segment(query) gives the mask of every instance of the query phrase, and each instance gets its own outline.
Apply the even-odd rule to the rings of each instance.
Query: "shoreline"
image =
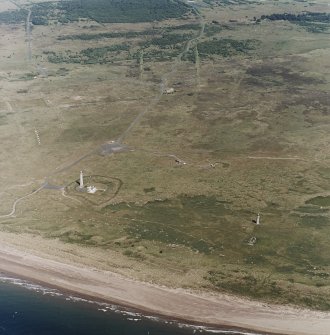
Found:
[[[96,269],[82,264],[61,262],[26,252],[7,244],[0,243],[0,271],[4,273],[52,288],[56,288],[61,292],[74,294],[92,301],[105,302],[136,310],[141,313],[182,322],[193,325],[198,325],[217,328],[230,327],[239,331],[254,331],[270,334],[293,335],[328,335],[330,328],[330,313],[313,311],[285,306],[273,305],[217,293],[192,292],[184,289],[175,289],[137,281],[110,271]]]
[[[7,281],[10,283],[10,279],[16,279],[21,280],[27,283],[39,286],[47,290],[55,290],[65,297],[82,299],[81,303],[94,304],[107,304],[116,307],[119,311],[135,313],[147,319],[158,319],[157,322],[170,322],[178,325],[181,324],[191,328],[198,327],[211,330],[211,332],[218,331],[235,331],[244,333],[254,334],[254,332],[259,333],[255,335],[279,335],[278,333],[262,332],[258,330],[242,328],[237,326],[204,323],[175,317],[166,316],[153,311],[149,311],[128,305],[124,305],[111,301],[111,300],[99,298],[97,299],[93,296],[62,288],[63,287],[48,285],[50,283],[33,281],[30,278],[22,276],[19,277],[15,274],[3,271],[0,271],[0,281],[1,279],[1,274],[8,276],[9,280]]]

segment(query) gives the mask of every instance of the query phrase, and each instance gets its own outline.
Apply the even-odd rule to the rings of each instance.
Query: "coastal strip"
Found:
[[[22,250],[5,242],[0,242],[0,271],[8,273],[40,283],[50,287],[54,287],[98,300],[107,301],[111,303],[134,308],[149,313],[194,323],[199,323],[207,325],[236,327],[269,333],[293,335],[328,335],[330,328],[330,314],[326,313],[283,306],[274,306],[226,295],[194,292],[182,289],[174,289],[133,280],[110,271],[101,270],[81,264],[70,263],[66,260],[60,261],[43,257]]]

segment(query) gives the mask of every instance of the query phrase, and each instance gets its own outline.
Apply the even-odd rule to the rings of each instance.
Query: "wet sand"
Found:
[[[64,290],[121,305],[132,307],[146,312],[203,324],[233,326],[249,329],[280,334],[313,335],[330,335],[330,313],[325,313],[303,309],[298,309],[285,306],[272,306],[264,303],[256,302],[227,295],[215,294],[200,292],[193,292],[182,289],[174,289],[136,281],[110,271],[102,270],[65,259],[61,261],[31,253],[31,249],[27,252],[16,246],[2,240],[0,244],[0,271],[6,272]]]

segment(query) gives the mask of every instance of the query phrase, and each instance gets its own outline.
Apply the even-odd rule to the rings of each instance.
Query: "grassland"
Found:
[[[0,102],[1,178],[0,228],[8,232],[38,235],[77,245],[97,247],[105,253],[115,251],[123,262],[114,269],[107,259],[96,265],[141,279],[168,285],[227,292],[278,303],[290,303],[329,311],[330,242],[329,95],[329,56],[330,44],[327,30],[306,29],[293,21],[265,19],[273,14],[330,13],[325,2],[236,1],[196,2],[200,15],[186,4],[158,0],[147,17],[142,6],[133,13],[135,1],[126,16],[103,17],[105,4],[121,10],[120,2],[82,2],[78,2],[20,3],[16,11],[7,12],[5,6],[0,14],[2,40],[0,76],[1,98]],[[96,183],[108,185],[109,191],[102,196],[77,193],[75,188],[81,169]],[[28,61],[25,24],[29,9],[33,26],[31,34],[32,60]],[[102,145],[121,138],[120,150],[111,154],[102,151]],[[10,216],[14,201],[37,190],[46,182],[54,187],[47,187],[17,203],[15,214]],[[174,88],[174,94],[161,94],[168,88]],[[253,222],[260,211],[261,225]],[[254,236],[257,243],[248,245]]]

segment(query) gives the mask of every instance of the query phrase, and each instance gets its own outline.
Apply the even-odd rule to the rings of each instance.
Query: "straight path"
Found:
[[[27,45],[27,49],[28,61],[31,62],[32,58],[31,40],[31,24],[30,20],[32,12],[29,9],[28,14],[26,20],[26,27]]]
[[[170,71],[166,73],[161,77],[161,81],[159,85],[159,92],[152,100],[146,108],[138,114],[128,127],[118,138],[115,142],[122,143],[123,141],[137,124],[138,124],[142,117],[154,107],[156,106],[161,99],[167,87],[168,78],[174,73],[182,61],[183,55],[189,51],[191,47],[191,43],[196,41],[204,35],[205,24],[201,15],[196,11],[196,14],[199,16],[201,28],[197,37],[195,37],[188,41],[185,46],[183,51],[176,57],[174,62],[171,67]]]

